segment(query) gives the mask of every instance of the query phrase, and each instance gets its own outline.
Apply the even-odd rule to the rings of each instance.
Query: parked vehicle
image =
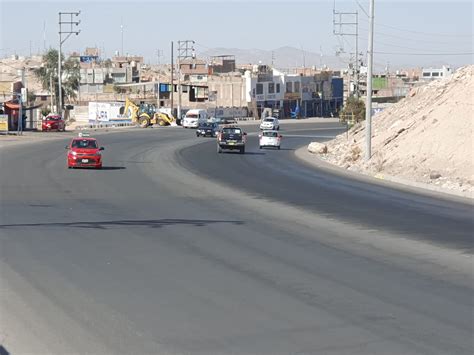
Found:
[[[182,121],[182,126],[185,128],[196,128],[202,123],[206,123],[208,119],[208,115],[206,110],[200,109],[192,109],[188,111],[187,111],[185,116]]]
[[[278,131],[274,130],[265,130],[259,134],[259,147],[260,149],[268,147],[273,147],[279,149],[281,144],[282,136]]]
[[[279,130],[280,128],[278,119],[274,117],[268,117],[261,120],[260,129],[263,130]]]
[[[219,132],[217,138],[217,152],[221,154],[223,150],[239,150],[240,154],[245,154],[246,134],[240,127],[232,126],[229,127],[223,127]]]
[[[66,125],[64,119],[59,115],[49,114],[51,115],[46,116],[42,121],[42,131],[50,131],[54,130],[59,131],[65,131],[66,129]]]
[[[202,136],[206,137],[207,136],[212,137],[216,137],[217,135],[218,129],[218,125],[215,123],[201,123],[197,129],[196,130],[196,136],[198,137]]]
[[[68,151],[67,156],[67,164],[68,168],[85,167],[89,167],[98,169],[102,169],[102,157],[101,153],[104,149],[104,147],[99,147],[97,140],[88,136],[87,134],[80,134],[80,136],[76,138],[73,138],[69,145],[65,147]]]

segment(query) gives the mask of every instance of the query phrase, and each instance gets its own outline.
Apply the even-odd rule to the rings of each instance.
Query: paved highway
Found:
[[[258,150],[255,135],[250,134],[248,154],[216,154],[214,141],[195,137],[193,131],[179,128],[126,130],[97,136],[106,148],[104,170],[66,170],[64,147],[68,139],[1,148],[1,201],[0,238],[1,314],[0,345],[9,353],[223,354],[473,354],[472,206],[455,200],[439,199],[355,181],[306,166],[295,158],[292,150],[312,140],[322,140],[339,132],[334,124],[285,124],[283,151]]]

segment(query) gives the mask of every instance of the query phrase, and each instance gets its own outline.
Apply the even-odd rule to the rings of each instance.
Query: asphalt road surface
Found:
[[[0,287],[0,353],[191,354],[473,354],[473,206],[457,199],[443,199],[353,180],[310,167],[294,158],[294,149],[313,140],[325,140],[340,132],[335,123],[282,124],[283,150],[259,150],[254,127],[250,126],[247,154],[217,154],[214,139],[196,138],[193,131],[181,128],[133,129],[97,135],[104,150],[104,170],[66,169],[65,146],[69,138],[0,148]]]

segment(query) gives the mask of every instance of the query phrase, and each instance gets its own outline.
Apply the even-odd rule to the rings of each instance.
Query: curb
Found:
[[[347,170],[338,166],[325,161],[320,158],[316,155],[312,154],[307,151],[307,146],[303,146],[295,150],[294,155],[300,160],[311,165],[338,175],[361,181],[379,185],[380,186],[395,188],[401,190],[411,190],[417,193],[422,193],[432,195],[436,195],[432,193],[437,191],[436,197],[440,197],[439,193],[446,196],[440,196],[443,197],[453,199],[453,197],[459,198],[464,203],[472,204],[474,200],[474,195],[470,192],[454,191],[448,190],[438,186],[434,186],[424,183],[404,179],[384,174],[371,175],[353,171]]]

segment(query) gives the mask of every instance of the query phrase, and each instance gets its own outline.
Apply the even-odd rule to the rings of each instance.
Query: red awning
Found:
[[[6,107],[13,110],[19,110],[19,104],[10,102],[6,102],[4,103],[5,107]]]
[[[5,107],[6,107],[12,110],[19,110],[19,104],[17,103],[13,103],[10,101],[4,103]],[[28,110],[32,110],[38,108],[42,106],[43,105],[39,104],[35,106],[27,107],[23,106],[23,110],[25,111]]]

